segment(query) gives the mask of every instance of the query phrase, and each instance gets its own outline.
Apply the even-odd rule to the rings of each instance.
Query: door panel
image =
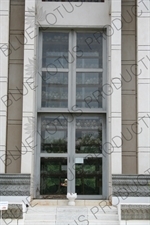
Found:
[[[51,195],[51,198],[59,197],[63,198],[63,195],[66,195],[67,191],[67,180],[66,182],[67,176],[67,158],[51,157],[47,158],[43,157],[41,159],[41,165],[40,176],[41,180],[40,185],[40,194],[43,195]]]
[[[66,198],[67,188],[67,179],[69,154],[68,153],[68,126],[67,117],[65,118],[60,115],[41,115],[41,119],[40,122],[41,126],[40,145],[40,166],[39,164],[40,172],[40,191],[39,196],[43,198],[45,197],[48,198]]]
[[[76,123],[75,130],[76,128],[75,137],[76,142],[75,157],[75,190],[80,197],[83,198],[86,196],[86,199],[90,196],[102,195],[102,182],[103,178],[102,173],[102,154],[103,132],[103,122],[101,117],[96,115],[83,115],[78,118],[76,118]]]
[[[91,158],[81,158],[83,159],[83,163],[76,163],[75,166],[76,173],[75,177],[76,193],[78,193],[78,195],[102,195],[102,158],[95,158],[89,157]]]
[[[67,128],[67,120],[60,116],[61,117],[47,116],[42,116],[41,121],[41,135],[42,133],[41,140],[41,152],[50,153],[67,153]]]
[[[80,154],[83,153],[102,153],[102,121],[100,117],[96,116],[82,116],[78,119],[76,119],[76,153]]]

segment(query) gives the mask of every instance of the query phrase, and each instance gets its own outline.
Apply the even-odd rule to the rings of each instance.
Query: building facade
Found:
[[[102,201],[118,207],[118,215],[122,224],[129,220],[145,223],[149,225],[150,199],[150,99],[150,1],[146,0],[139,1],[133,0],[76,1],[71,2],[65,1],[17,0],[0,0],[0,27],[1,31],[0,42],[0,122],[1,126],[0,145],[0,152],[1,202],[8,201],[9,209],[2,213],[2,222],[10,218],[15,225],[18,218],[20,224],[25,224],[24,220],[25,216],[24,209],[35,201],[39,204],[44,201],[53,202],[58,201],[65,205],[67,193],[77,193],[77,200],[95,204]],[[13,214],[19,216],[14,219]],[[17,214],[18,210],[23,214]]]

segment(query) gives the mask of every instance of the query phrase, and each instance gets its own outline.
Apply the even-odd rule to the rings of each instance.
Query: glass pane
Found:
[[[83,52],[82,57],[77,57],[77,68],[102,68],[102,54],[103,38],[102,33],[98,32],[100,33],[97,35],[94,34],[97,32],[92,32],[94,33],[77,33],[77,44],[78,48]]]
[[[47,72],[43,72],[42,75],[42,107],[59,108],[69,107],[68,106],[68,73],[58,73],[55,75],[54,76],[50,75],[51,74]]]
[[[102,73],[77,73],[76,78],[76,103],[77,107],[86,108],[102,108],[102,96],[101,92],[102,86]]]
[[[51,68],[56,68],[54,69],[61,68],[67,68],[68,66],[68,33],[54,32],[43,32],[43,49],[42,62],[42,66],[50,69]]]
[[[42,116],[41,121],[41,152],[50,153],[66,153],[67,151],[67,119],[63,119],[65,118],[60,116],[58,117]]]
[[[79,195],[102,195],[102,158],[84,158],[82,164],[77,164],[75,165],[76,171],[76,193]]]
[[[81,117],[78,119],[76,119],[76,153],[102,153],[102,121],[99,117],[93,116],[89,117]]]
[[[40,185],[40,194],[43,195],[54,195],[55,198],[55,195],[66,195],[67,191],[67,158],[43,158],[42,156],[41,160]]]

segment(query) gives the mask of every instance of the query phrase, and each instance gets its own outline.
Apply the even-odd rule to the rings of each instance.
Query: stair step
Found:
[[[26,220],[36,220],[34,219],[39,220],[56,220],[56,214],[51,216],[52,215],[42,215],[44,214],[40,215],[33,215],[31,214],[26,216]]]
[[[52,222],[48,221],[35,221],[37,222],[31,221],[27,221],[29,222],[25,222],[24,225],[56,225],[55,221]]]
[[[57,222],[53,221],[46,221],[42,220],[38,221],[34,220],[36,221],[27,221],[29,222],[24,224],[27,225],[27,224],[30,225],[88,225],[86,224],[91,225],[119,225],[119,222],[117,221],[105,221],[103,222],[99,220],[100,221],[89,221],[89,224],[86,220],[82,222],[78,221],[55,221]]]
[[[119,223],[117,207],[109,206],[104,207],[96,206],[59,206],[39,205],[41,206],[30,207],[25,215],[25,221],[24,225],[88,225],[119,225]]]
[[[82,221],[84,222],[76,221],[71,221],[73,222],[69,221],[71,222],[67,221],[68,222],[64,221],[63,222],[59,221],[56,221],[56,225],[88,225],[86,224],[91,225],[119,225],[119,222],[117,221],[108,221],[110,222],[106,221],[105,222],[99,221],[93,221],[95,222],[91,221]]]

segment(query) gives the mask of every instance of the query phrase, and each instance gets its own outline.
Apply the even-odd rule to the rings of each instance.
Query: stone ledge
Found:
[[[121,220],[150,220],[150,205],[121,205]]]
[[[29,196],[30,194],[30,174],[0,174],[0,196]]]
[[[149,197],[150,195],[150,175],[144,175],[138,174],[140,175],[112,175],[112,182],[113,192],[113,196],[118,196],[135,197]]]

